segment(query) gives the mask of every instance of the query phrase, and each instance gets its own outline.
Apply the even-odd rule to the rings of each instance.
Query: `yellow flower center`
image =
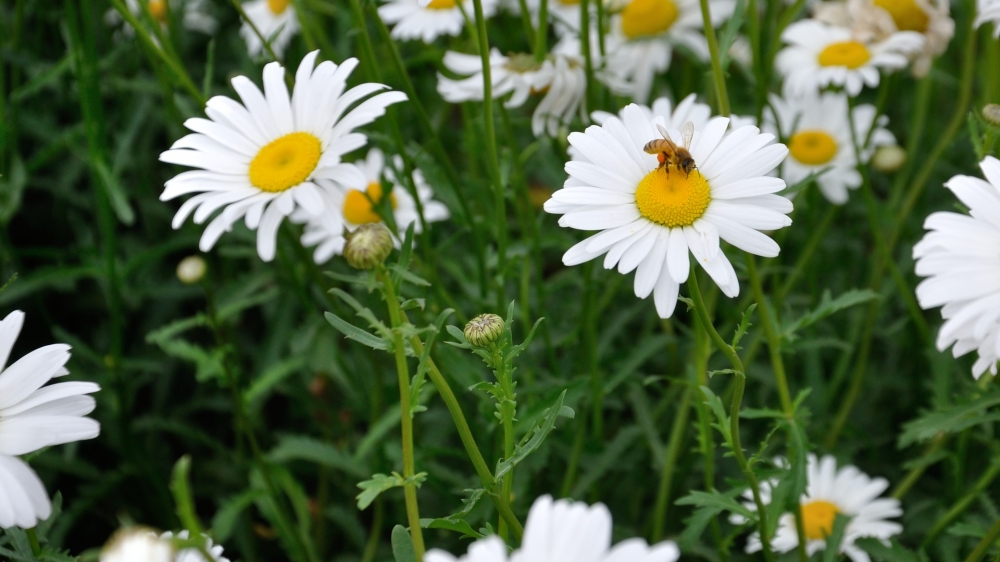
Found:
[[[822,500],[816,500],[801,506],[802,517],[805,535],[808,540],[823,540],[832,533],[834,523],[836,516],[839,511],[838,507],[832,503]]]
[[[857,41],[847,41],[829,44],[819,55],[817,60],[821,66],[845,66],[849,68],[854,69],[862,66],[871,58],[871,54],[865,45]]]
[[[622,31],[628,38],[633,39],[640,37],[657,35],[666,31],[675,23],[679,15],[678,9],[673,0],[633,0],[623,10],[621,14]]]
[[[358,190],[352,190],[347,193],[343,205],[343,214],[348,221],[356,225],[380,222],[381,219],[374,209],[373,203],[378,204],[384,195],[380,182],[372,182],[367,187],[364,194]],[[394,210],[397,206],[397,200],[390,191],[389,196],[391,205]]]
[[[268,0],[268,6],[270,10],[273,14],[278,15],[282,14],[288,7],[292,0]]]
[[[455,8],[457,4],[455,0],[431,0],[431,2],[425,7],[429,9],[440,10],[452,9]]]
[[[251,184],[265,192],[281,192],[300,184],[306,180],[315,169],[321,155],[321,145],[319,139],[308,133],[298,132],[283,136],[269,143],[260,150],[250,163],[249,174]]]
[[[166,0],[150,0],[147,5],[150,15],[157,21],[163,23],[167,22],[167,9]]]
[[[927,31],[930,21],[929,15],[913,0],[874,0],[874,4],[882,8],[889,13],[900,31],[913,31],[923,33]]]
[[[641,180],[636,189],[635,195],[638,208],[642,216],[658,224],[669,227],[678,227],[690,225],[703,215],[710,203],[710,187],[707,181],[696,168],[688,176],[682,171],[674,169],[660,168],[650,172]]]
[[[788,143],[789,151],[792,157],[800,163],[813,166],[825,164],[834,158],[837,153],[838,145],[835,139],[829,134],[820,130],[804,130],[793,134]]]

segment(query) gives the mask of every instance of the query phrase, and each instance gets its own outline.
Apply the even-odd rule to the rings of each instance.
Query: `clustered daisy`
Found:
[[[292,0],[252,0],[243,4],[243,9],[249,21],[245,21],[240,29],[240,33],[246,43],[248,51],[251,56],[257,56],[262,54],[266,51],[262,36],[277,56],[281,57],[291,40],[299,32],[299,23]]]

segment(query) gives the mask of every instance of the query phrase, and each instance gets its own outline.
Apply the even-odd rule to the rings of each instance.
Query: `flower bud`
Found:
[[[504,321],[499,315],[487,313],[479,315],[468,322],[463,331],[465,337],[471,345],[482,347],[498,340],[503,333],[504,327]]]
[[[350,266],[356,269],[369,270],[374,268],[385,260],[391,252],[393,247],[392,237],[388,229],[381,223],[367,223],[360,226],[355,230],[347,235],[347,240],[344,248],[343,255]]]
[[[179,280],[185,284],[194,284],[200,282],[207,270],[207,265],[203,258],[194,254],[185,258],[179,262],[176,270],[176,274]]]
[[[872,164],[875,169],[884,173],[891,173],[897,171],[903,166],[906,161],[907,157],[905,150],[897,145],[885,145],[878,148],[875,152],[872,158]]]
[[[145,562],[172,562],[174,558],[174,549],[170,540],[161,538],[154,530],[145,527],[137,526],[122,529],[116,532],[104,547],[99,556],[100,562],[131,562],[141,560]]]
[[[994,125],[1000,126],[1000,105],[991,103],[992,104],[987,104],[983,107],[982,112],[983,117],[989,122]]]

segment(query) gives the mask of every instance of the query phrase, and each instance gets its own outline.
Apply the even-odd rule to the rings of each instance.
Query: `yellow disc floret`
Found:
[[[157,21],[161,23],[166,23],[168,14],[166,0],[150,0],[147,5],[150,15]]]
[[[457,4],[455,0],[432,0],[425,8],[439,10],[451,9],[455,8]]]
[[[636,189],[635,195],[638,208],[642,216],[658,224],[669,227],[689,226],[704,214],[710,202],[710,187],[707,181],[696,168],[688,176],[682,171],[675,169],[659,168],[650,172],[641,180]]]
[[[296,186],[307,180],[318,164],[321,154],[321,145],[319,139],[308,133],[298,132],[285,135],[263,146],[251,162],[249,168],[249,176],[251,184],[265,192],[281,192]]]
[[[268,6],[270,10],[273,14],[278,15],[282,14],[288,7],[291,1],[292,0],[268,0]]]
[[[816,500],[801,506],[802,519],[806,538],[810,540],[823,540],[832,533],[835,519],[837,514],[840,511],[836,505],[830,502],[822,500]]]
[[[869,50],[863,43],[851,40],[842,42],[832,43],[822,50],[818,57],[818,63],[822,66],[844,66],[853,69],[863,66],[871,57]]]
[[[788,142],[789,153],[794,159],[803,164],[814,166],[825,164],[836,156],[838,149],[838,145],[835,139],[825,131],[819,130],[802,130],[792,135]]]
[[[352,190],[347,193],[343,205],[343,215],[350,223],[359,225],[363,224],[380,222],[381,219],[374,209],[373,204],[378,204],[383,196],[383,190],[381,184],[377,182],[372,182],[367,187],[364,194],[358,190]],[[394,210],[397,206],[397,201],[394,195],[390,192],[389,196],[391,205]]]
[[[882,8],[889,13],[900,31],[913,31],[923,33],[927,31],[930,23],[930,16],[919,6],[915,0],[874,0],[874,4]]]
[[[633,0],[621,12],[621,24],[623,33],[632,40],[639,37],[652,36],[665,32],[678,20],[679,12],[675,3],[671,0]]]

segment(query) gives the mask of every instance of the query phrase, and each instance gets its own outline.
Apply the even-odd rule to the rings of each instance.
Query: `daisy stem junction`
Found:
[[[35,528],[29,528],[25,530],[33,556],[37,557],[41,555],[42,551],[37,536]]]

